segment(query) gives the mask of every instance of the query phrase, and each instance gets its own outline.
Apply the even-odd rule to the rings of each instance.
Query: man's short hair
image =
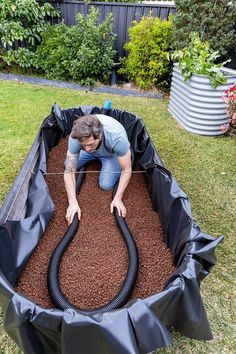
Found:
[[[80,117],[75,121],[72,129],[71,136],[73,138],[75,138],[82,142],[84,140],[92,136],[95,140],[101,137],[103,130],[103,125],[95,115],[86,115],[81,117]]]

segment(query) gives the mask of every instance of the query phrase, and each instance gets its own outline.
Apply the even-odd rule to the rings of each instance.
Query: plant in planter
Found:
[[[217,65],[215,62],[219,55],[217,51],[212,50],[207,42],[201,42],[198,34],[193,32],[191,35],[191,41],[189,45],[181,50],[176,51],[172,54],[171,59],[179,61],[174,66],[172,78],[171,91],[169,106],[169,110],[177,121],[184,127],[191,132],[206,135],[218,135],[222,134],[221,126],[227,122],[226,105],[222,97],[227,88],[235,82],[236,78],[236,71],[222,67],[226,62]]]
[[[220,56],[218,52],[210,49],[208,42],[201,42],[198,34],[193,32],[192,31],[190,45],[180,50],[175,51],[172,55],[172,59],[175,60],[177,59],[179,64],[179,68],[183,76],[185,81],[187,81],[194,74],[206,75],[209,79],[214,89],[220,84],[224,84],[227,80],[224,74],[221,70],[223,66],[226,62],[219,64],[215,64],[216,60]]]

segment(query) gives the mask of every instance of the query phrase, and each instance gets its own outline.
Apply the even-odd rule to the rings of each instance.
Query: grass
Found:
[[[112,99],[112,107],[130,111],[143,119],[155,145],[166,166],[176,178],[182,188],[190,198],[193,215],[203,231],[216,237],[223,234],[226,240],[217,248],[217,263],[212,272],[201,285],[201,291],[214,337],[213,341],[201,341],[191,340],[174,333],[174,344],[157,352],[162,353],[235,353],[236,311],[234,302],[236,297],[235,280],[235,232],[236,180],[236,140],[231,137],[222,137],[218,138],[197,136],[189,133],[182,129],[171,117],[167,110],[168,100],[157,100],[73,91],[63,89],[0,81],[0,204],[4,199],[17,174],[32,143],[43,119],[50,113],[52,104],[56,101],[63,109],[83,105],[102,106],[107,98]],[[3,330],[0,313],[0,353],[19,354],[19,350]]]

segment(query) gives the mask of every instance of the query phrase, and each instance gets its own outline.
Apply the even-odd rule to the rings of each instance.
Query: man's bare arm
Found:
[[[66,218],[69,225],[72,222],[75,214],[78,213],[78,217],[80,221],[81,217],[81,210],[78,203],[76,196],[76,182],[75,173],[77,168],[77,164],[78,154],[74,155],[67,151],[67,155],[66,159],[65,168],[64,178],[65,186],[67,194],[69,206],[68,206],[66,214]]]
[[[68,150],[67,153],[65,165],[65,172],[69,172],[68,173],[72,172],[76,172],[76,168],[78,156],[78,154],[71,154]]]
[[[131,155],[130,149],[127,154],[121,157],[118,157],[118,161],[122,170],[116,194],[110,206],[111,212],[113,212],[114,207],[116,207],[119,215],[125,217],[126,215],[126,209],[122,201],[123,196],[126,189],[130,180],[132,172]]]

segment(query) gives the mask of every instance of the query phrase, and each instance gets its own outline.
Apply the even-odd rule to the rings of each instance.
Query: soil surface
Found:
[[[126,247],[121,234],[118,230],[114,216],[110,212],[110,206],[112,195],[111,191],[102,191],[98,186],[98,172],[90,172],[100,170],[99,163],[94,163],[87,168],[86,177],[78,197],[79,203],[82,210],[82,217],[77,234],[65,253],[60,268],[60,282],[62,290],[71,303],[83,309],[93,309],[105,305],[114,297],[122,285],[127,270],[128,258]],[[144,176],[140,173],[134,173],[128,186],[123,200],[127,210],[126,221],[137,244],[139,255],[139,271],[135,287],[130,298],[143,298],[161,291],[166,281],[174,270],[170,251],[163,241],[163,233],[157,213],[153,211],[148,195]],[[46,308],[55,308],[49,297],[47,286],[47,268],[52,252],[67,229],[65,214],[67,207],[67,198],[62,174],[54,175],[46,175],[47,182],[55,207],[55,212],[41,240],[32,255],[16,286],[17,293],[22,293],[40,305]],[[67,146],[67,139],[62,139],[59,145],[50,152],[47,172],[62,172],[64,168],[64,162]]]

